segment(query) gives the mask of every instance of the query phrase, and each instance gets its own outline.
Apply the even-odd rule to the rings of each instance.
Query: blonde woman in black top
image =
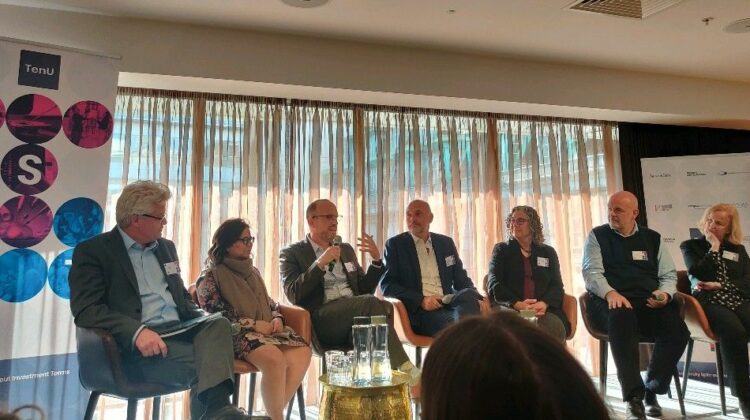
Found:
[[[742,233],[737,209],[732,204],[716,204],[707,209],[697,225],[705,235],[701,238],[684,241],[680,246],[690,278],[693,294],[701,304],[712,327],[719,338],[720,350],[729,379],[732,393],[738,397],[744,418],[750,418],[750,378],[748,374],[749,365],[747,344],[750,337],[750,259],[746,250],[742,243]]]

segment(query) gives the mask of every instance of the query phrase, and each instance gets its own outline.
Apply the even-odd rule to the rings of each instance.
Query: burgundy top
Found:
[[[524,278],[523,299],[535,299],[535,289],[533,279],[532,269],[530,256],[523,258],[524,268]]]

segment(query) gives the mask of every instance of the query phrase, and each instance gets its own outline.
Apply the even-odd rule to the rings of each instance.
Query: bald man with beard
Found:
[[[589,234],[584,248],[583,263],[583,274],[590,300],[587,310],[593,324],[608,333],[611,351],[616,365],[627,412],[627,419],[646,419],[646,414],[657,418],[663,413],[655,395],[666,393],[675,367],[687,344],[689,333],[679,314],[679,308],[672,298],[676,290],[676,273],[673,261],[658,232],[637,224],[635,220],[639,213],[637,197],[626,190],[611,195],[608,202],[608,223],[594,228]],[[640,375],[638,346],[640,336],[655,338],[655,344],[644,382]]]

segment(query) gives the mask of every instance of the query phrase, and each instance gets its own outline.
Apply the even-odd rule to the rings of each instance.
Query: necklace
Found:
[[[520,247],[523,253],[530,254],[531,252],[531,246],[530,246],[527,248],[525,248],[519,244]]]

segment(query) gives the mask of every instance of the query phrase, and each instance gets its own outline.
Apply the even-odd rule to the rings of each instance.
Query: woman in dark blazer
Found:
[[[693,294],[701,304],[713,330],[718,335],[721,353],[732,391],[739,399],[740,407],[745,418],[750,418],[750,378],[748,374],[749,365],[747,344],[750,337],[750,259],[745,248],[741,243],[743,238],[737,209],[731,204],[717,204],[707,209],[697,225],[705,235],[701,238],[684,241],[680,246],[689,275]]]
[[[564,293],[558,257],[553,247],[544,244],[543,226],[536,210],[528,206],[515,206],[505,220],[509,240],[495,245],[489,267],[488,288],[490,298],[494,305],[501,305],[518,311],[527,309],[535,311],[539,326],[563,343],[571,327],[562,309],[562,305]]]

